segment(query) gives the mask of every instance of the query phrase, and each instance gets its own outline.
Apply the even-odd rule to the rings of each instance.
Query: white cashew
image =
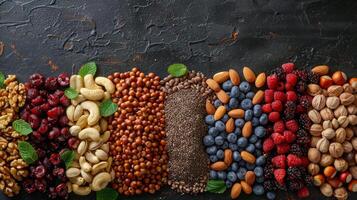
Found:
[[[94,78],[92,74],[88,74],[84,76],[84,87],[90,89],[103,89],[95,83]]]
[[[99,159],[92,153],[90,152],[86,152],[85,155],[86,160],[93,164],[95,164],[99,163]]]
[[[78,168],[74,168],[72,167],[66,170],[66,176],[69,178],[78,176],[80,174],[80,170]]]
[[[81,88],[80,92],[85,98],[89,100],[96,101],[103,99],[104,95],[104,91],[101,89],[95,89]]]
[[[90,139],[94,141],[98,141],[100,140],[99,131],[97,129],[90,127],[88,128],[86,128],[79,132],[78,135],[79,139],[83,140],[88,139]]]
[[[81,103],[82,108],[89,111],[89,115],[87,120],[88,126],[92,126],[96,124],[97,124],[100,119],[100,113],[99,108],[97,104],[91,101],[85,101]]]
[[[66,110],[66,114],[68,119],[73,122],[74,120],[74,113],[75,107],[72,105],[70,105]]]
[[[72,184],[69,182],[66,183],[68,192],[69,193],[73,192],[72,191]]]
[[[93,178],[92,175],[86,172],[82,169],[81,171],[80,169],[80,173],[82,177],[83,177],[86,182],[91,183]]]
[[[74,160],[71,165],[71,167],[76,168],[80,168],[80,166],[78,162],[79,161],[76,161]]]
[[[87,162],[86,161],[85,157],[83,156],[81,156],[79,160],[79,164],[80,164],[82,170],[88,173],[92,170],[92,166]]]
[[[108,125],[108,123],[106,119],[102,118],[101,118],[99,123],[100,125],[101,131],[103,132],[107,131]]]
[[[81,156],[86,152],[88,146],[86,141],[84,140],[82,141],[81,141],[77,149],[78,154]],[[80,159],[79,160],[80,162]]]
[[[115,87],[113,83],[108,78],[104,77],[96,77],[95,79],[95,83],[104,87],[106,91],[110,93],[110,94],[114,93],[115,89]]]
[[[95,154],[97,157],[98,158],[101,160],[107,160],[108,158],[108,154],[104,151],[101,149],[97,149],[95,152]]]
[[[83,86],[83,78],[79,75],[72,75],[70,78],[70,87],[74,89],[75,89],[78,93]]]
[[[77,121],[76,124],[78,127],[79,125],[81,129],[82,129],[88,126],[87,119],[88,119],[88,115],[86,114],[82,115]]]
[[[78,133],[81,131],[81,127],[79,126],[74,125],[76,126],[71,126],[69,130],[70,134],[73,136],[78,136]]]
[[[70,182],[74,184],[81,185],[82,185],[86,182],[83,177],[78,176],[76,177],[69,178]]]
[[[98,163],[94,165],[93,165],[91,174],[94,175],[98,174],[99,172],[106,169],[108,165],[108,163],[106,162],[101,161],[103,162]]]
[[[83,109],[81,105],[77,105],[74,111],[74,113],[73,120],[76,121],[83,115]]]
[[[91,192],[91,188],[87,186],[85,187],[80,187],[80,186],[76,184],[72,184],[72,189],[75,194],[83,196],[89,195]]]
[[[82,102],[86,100],[86,99],[83,95],[79,94],[76,98],[71,100],[72,105],[76,106]]]
[[[111,94],[109,92],[105,91],[104,94],[103,100],[111,99]]]
[[[101,125],[97,124],[94,126],[92,127],[94,128],[99,131],[98,132],[102,131],[101,130],[100,126]]]
[[[93,178],[93,181],[91,187],[92,185],[92,190],[95,191],[99,191],[105,188],[111,180],[111,178],[112,178],[110,174],[106,172],[101,172],[103,173],[100,173]]]

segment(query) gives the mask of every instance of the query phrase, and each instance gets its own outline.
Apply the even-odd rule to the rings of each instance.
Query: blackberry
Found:
[[[288,178],[289,182],[294,182],[292,181],[296,180],[300,179],[302,175],[301,170],[297,167],[289,167],[287,170],[287,180]]]
[[[287,185],[288,185],[289,192],[290,191],[297,192],[299,190],[303,187],[304,187],[304,184],[301,182],[303,181],[297,180],[293,181],[289,181]]]
[[[284,80],[285,76],[285,72],[284,72],[283,68],[279,67],[274,69],[271,71],[271,75],[272,74],[278,75],[277,76],[280,80]]]
[[[306,90],[307,86],[306,81],[302,80],[298,81],[295,87],[297,92],[302,93],[304,93]]]
[[[305,155],[305,153],[304,148],[302,148],[297,144],[292,144],[290,148],[290,153],[294,154],[300,157]]]
[[[318,84],[319,82],[319,77],[320,79],[319,75],[311,71],[308,71],[308,75],[307,78],[310,84],[311,83]]]
[[[281,185],[277,182],[275,180],[276,185],[275,183],[277,189],[283,191],[287,191],[287,187],[286,184],[282,185]]]
[[[275,181],[272,179],[268,180],[266,180],[263,182],[263,186],[266,192],[267,191],[273,191],[277,190],[277,187]]]
[[[298,137],[296,141],[297,143],[304,146],[305,147],[309,146],[311,141],[310,137],[306,136],[304,137]]]
[[[300,105],[306,109],[308,109],[310,106],[312,101],[312,97],[308,95],[302,95],[304,96],[300,96],[298,99],[299,101],[299,105]]]
[[[268,163],[267,163],[264,168],[264,178],[266,179],[270,179],[274,177],[274,169],[272,165]]]
[[[307,174],[305,174],[304,177],[305,184],[308,186],[312,186],[313,184],[313,180],[312,176],[311,176]]]
[[[306,82],[308,79],[308,75],[309,71],[307,70],[296,70],[292,73],[298,76],[301,81]]]
[[[284,119],[287,120],[289,120],[294,119],[296,107],[296,104],[292,101],[287,101],[285,105],[284,115]]]
[[[303,129],[308,130],[309,130],[312,124],[312,123],[307,114],[305,113],[301,114],[299,117],[299,121],[298,119],[299,124]]]
[[[297,138],[302,137],[308,137],[309,135],[309,134],[306,130],[302,129],[300,129],[296,132]]]

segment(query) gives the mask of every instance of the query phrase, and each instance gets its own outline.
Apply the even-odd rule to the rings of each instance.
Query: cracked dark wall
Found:
[[[301,68],[323,63],[330,65],[335,69],[343,69],[350,74],[357,75],[355,64],[357,60],[357,11],[357,2],[350,0],[244,0],[158,0],[154,1],[132,0],[14,0],[0,0],[0,40],[4,46],[0,61],[0,70],[6,73],[15,73],[24,81],[33,71],[47,74],[58,73],[64,71],[71,72],[78,69],[80,65],[89,60],[95,60],[100,67],[101,74],[108,74],[115,71],[125,71],[137,65],[146,72],[153,71],[162,76],[166,75],[166,67],[173,62],[183,62],[193,69],[202,71],[208,75],[229,67],[240,68],[246,64],[258,71],[263,71],[289,61],[296,62]],[[153,197],[142,197],[142,199],[171,199],[192,199],[192,197],[179,196],[165,189],[161,194]],[[216,195],[202,195],[193,199],[223,199]],[[309,199],[321,199],[315,196]],[[257,199],[255,196],[246,199]]]

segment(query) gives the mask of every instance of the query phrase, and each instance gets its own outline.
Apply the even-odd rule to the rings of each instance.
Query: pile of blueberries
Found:
[[[210,162],[214,163],[218,161],[223,161],[224,157],[224,150],[228,148],[232,150],[233,154],[233,162],[226,171],[220,171],[210,170],[210,179],[217,179],[225,181],[227,188],[231,188],[234,183],[239,182],[244,179],[247,171],[253,171],[257,177],[253,189],[253,193],[257,195],[263,195],[265,191],[263,187],[264,178],[263,173],[263,168],[266,162],[266,158],[263,154],[262,149],[263,139],[266,134],[266,130],[263,126],[268,124],[268,116],[263,112],[260,104],[253,105],[252,100],[255,94],[252,87],[248,82],[244,81],[237,85],[233,85],[231,81],[228,80],[221,84],[221,88],[227,93],[230,98],[229,103],[225,105],[219,100],[215,100],[213,104],[217,108],[223,104],[226,108],[227,112],[221,119],[216,121],[212,115],[207,115],[205,118],[205,123],[209,126],[208,133],[204,138],[203,142],[206,148],[206,151],[209,156]],[[235,128],[233,132],[229,133],[226,132],[225,124],[230,117],[227,114],[230,110],[239,108],[244,110],[244,117],[240,119],[235,119]],[[242,159],[240,153],[243,150],[248,151],[256,157],[256,164],[249,164]],[[247,121],[251,121],[253,127],[252,134],[247,138],[242,136],[242,128]]]

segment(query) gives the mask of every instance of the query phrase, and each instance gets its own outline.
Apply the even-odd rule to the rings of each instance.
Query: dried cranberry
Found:
[[[39,117],[38,117],[34,114],[30,114],[28,118],[28,122],[32,128],[33,129],[37,129],[40,125],[40,121]]]
[[[31,113],[25,110],[23,110],[20,115],[21,119],[22,119],[26,121],[28,121],[28,119]]]
[[[38,155],[39,158],[44,158],[46,156],[46,152],[42,149],[41,148],[37,148],[36,151]]]
[[[35,182],[35,184],[34,184],[36,188],[39,192],[45,192],[46,190],[46,185],[47,185],[45,180],[43,179],[36,179]]]
[[[64,95],[62,95],[60,99],[61,106],[62,105],[66,107],[70,106],[71,103],[69,99]]]
[[[38,73],[36,73],[30,76],[30,83],[33,87],[37,88],[41,87],[44,83],[45,79],[45,77]]]
[[[35,177],[39,179],[45,176],[46,172],[45,167],[42,165],[40,165],[36,167],[34,171],[34,173]]]
[[[27,193],[32,193],[36,191],[36,189],[35,185],[34,185],[32,180],[28,179],[23,182],[23,186]]]
[[[60,86],[65,87],[69,85],[69,79],[70,79],[68,74],[66,73],[61,73],[58,77],[57,79]]]
[[[69,120],[67,116],[65,115],[64,115],[60,117],[59,122],[60,126],[65,127],[69,122]]]
[[[48,96],[48,100],[47,98],[49,105],[53,107],[58,106],[58,105],[60,101],[59,97],[57,95],[51,94],[49,95]]]
[[[49,169],[53,166],[52,165],[47,157],[45,157],[42,162],[43,166],[47,169]]]
[[[48,77],[45,82],[45,86],[47,90],[52,90],[52,91],[57,89],[58,86],[57,79],[56,77]]]
[[[68,192],[67,188],[66,183],[62,183],[58,185],[57,186],[55,190],[60,197],[66,197],[68,194]]]
[[[46,112],[51,108],[50,104],[49,103],[45,103],[40,106],[41,111]]]
[[[48,96],[48,92],[45,90],[40,90],[39,93],[41,97],[46,98]]]
[[[45,102],[44,98],[40,97],[42,96],[37,96],[37,97],[31,100],[31,104],[34,106],[36,106],[40,105]]]
[[[40,116],[41,115],[41,111],[40,106],[36,106],[31,109],[31,113],[37,115],[35,116]]]
[[[67,142],[69,147],[72,149],[76,149],[77,148],[79,144],[79,140],[77,138],[73,137],[72,137],[67,141],[69,142]]]
[[[54,170],[52,172],[53,176],[63,176],[65,171],[63,168],[54,168]]]
[[[53,153],[50,157],[49,161],[54,165],[56,165],[60,164],[61,160],[61,158],[59,154],[55,153]]]
[[[61,111],[60,107],[55,107],[51,109],[47,112],[47,116],[50,118],[55,119],[60,115],[61,115]]]
[[[42,141],[44,141],[44,139],[41,134],[42,133],[40,133],[37,131],[33,131],[32,134],[32,136],[34,140],[34,142],[39,143]]]
[[[57,150],[59,146],[60,145],[56,142],[51,142],[50,145],[52,149]],[[63,142],[64,141],[58,138],[61,138],[61,135],[60,137],[57,137],[57,141]]]
[[[50,187],[49,190],[49,196],[52,200],[53,199],[57,198],[57,194],[54,187]]]
[[[39,94],[38,90],[34,88],[29,88],[27,91],[27,97],[28,99],[32,99],[36,98]]]
[[[53,93],[56,95],[59,97],[60,97],[64,95],[64,91],[61,90],[57,90]]]
[[[48,120],[44,119],[42,119],[40,127],[36,130],[41,133],[42,134],[48,133],[47,132],[49,128],[48,125]]]
[[[58,128],[54,127],[55,128],[51,128],[53,129],[49,132],[48,137],[50,140],[56,139],[60,134],[60,130]]]

